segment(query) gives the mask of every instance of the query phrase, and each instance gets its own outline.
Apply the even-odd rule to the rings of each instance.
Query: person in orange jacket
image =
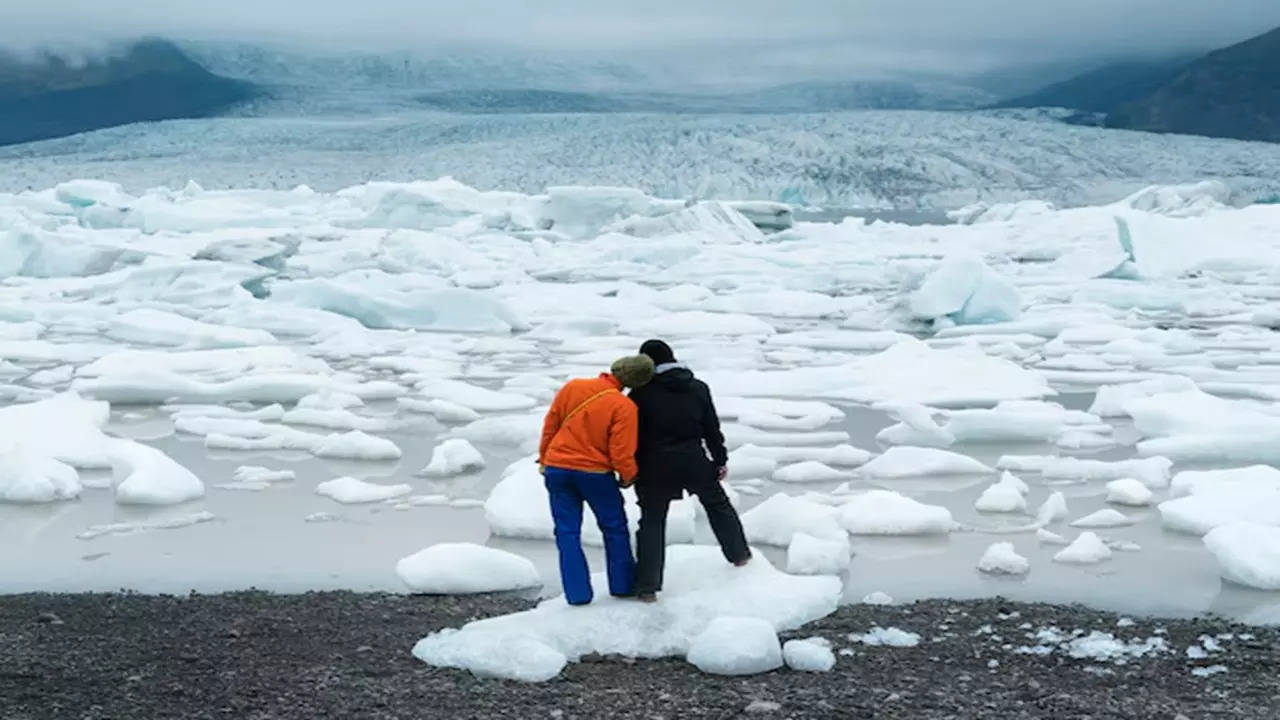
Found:
[[[589,504],[603,535],[610,595],[629,598],[634,592],[635,567],[624,503],[619,487],[630,487],[638,472],[636,461],[638,419],[636,406],[621,390],[641,387],[654,377],[654,361],[643,355],[621,358],[611,366],[611,371],[596,378],[571,380],[558,392],[544,420],[538,458],[548,490],[565,600],[572,605],[588,604],[593,598],[588,564],[581,545],[582,502]]]

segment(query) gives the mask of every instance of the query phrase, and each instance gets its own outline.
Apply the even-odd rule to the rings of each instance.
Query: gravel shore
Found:
[[[431,597],[335,592],[283,595],[252,592],[180,597],[122,594],[0,595],[0,719],[15,720],[54,718],[143,720],[149,718],[611,718],[911,718],[1136,719],[1275,718],[1280,711],[1280,630],[1245,626],[1218,619],[1122,621],[1115,615],[1074,607],[1018,604],[999,600],[926,602],[903,606],[848,606],[790,637],[823,636],[845,651],[829,674],[810,674],[784,670],[742,678],[708,677],[681,660],[635,661],[622,658],[589,658],[568,667],[560,679],[537,685],[476,678],[462,671],[427,667],[409,654],[417,639],[434,630],[530,606],[529,600],[507,596]],[[1052,625],[1070,633],[1102,631],[1130,641],[1162,637],[1170,649],[1120,663],[1074,658],[1063,648],[1041,656],[1016,651],[1036,644],[1035,631]],[[871,647],[847,639],[877,626],[898,627],[923,636],[918,647]],[[1222,646],[1205,658],[1190,658],[1185,650],[1208,634]],[[1207,677],[1193,675],[1193,668],[1226,667]]]

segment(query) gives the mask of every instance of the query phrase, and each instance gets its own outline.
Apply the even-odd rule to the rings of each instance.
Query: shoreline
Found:
[[[555,717],[559,718],[750,717],[1069,718],[1271,718],[1280,701],[1273,668],[1280,665],[1280,628],[1251,626],[1211,615],[1192,619],[1130,618],[1077,606],[1032,604],[996,599],[956,601],[936,600],[893,606],[849,605],[781,639],[824,636],[838,652],[835,670],[817,675],[783,669],[750,677],[707,676],[681,659],[582,658],[549,683],[533,684],[477,678],[464,671],[426,666],[409,653],[415,642],[429,633],[476,619],[529,608],[534,602],[514,594],[435,596],[329,591],[287,595],[253,591],[181,596],[105,593],[0,595],[0,716],[10,720],[69,718]],[[1125,659],[1073,657],[1066,640],[1089,637],[1094,631],[1134,644],[1159,638],[1165,649]],[[875,626],[900,628],[921,635],[918,647],[878,647],[850,640]],[[1203,657],[1188,657],[1187,648],[1207,643],[1218,646]],[[1038,632],[1057,627],[1064,642],[1045,642]]]

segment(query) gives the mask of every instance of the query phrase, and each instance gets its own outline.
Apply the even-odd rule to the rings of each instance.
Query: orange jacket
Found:
[[[545,418],[539,450],[539,463],[546,466],[589,472],[617,472],[625,482],[632,480],[638,471],[634,457],[637,445],[638,412],[634,403],[620,391],[621,385],[612,375],[605,373],[596,378],[571,380],[558,392]]]

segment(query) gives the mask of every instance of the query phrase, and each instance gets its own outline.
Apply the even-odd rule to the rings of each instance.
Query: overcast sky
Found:
[[[149,34],[189,39],[277,40],[340,48],[420,50],[426,53],[448,46],[574,51],[600,54],[668,51],[711,53],[750,47],[758,63],[899,65],[928,70],[1003,64],[1012,61],[1202,49],[1228,44],[1280,25],[1280,0],[867,0],[449,0],[31,0],[0,0],[0,43],[12,46],[79,43]]]

